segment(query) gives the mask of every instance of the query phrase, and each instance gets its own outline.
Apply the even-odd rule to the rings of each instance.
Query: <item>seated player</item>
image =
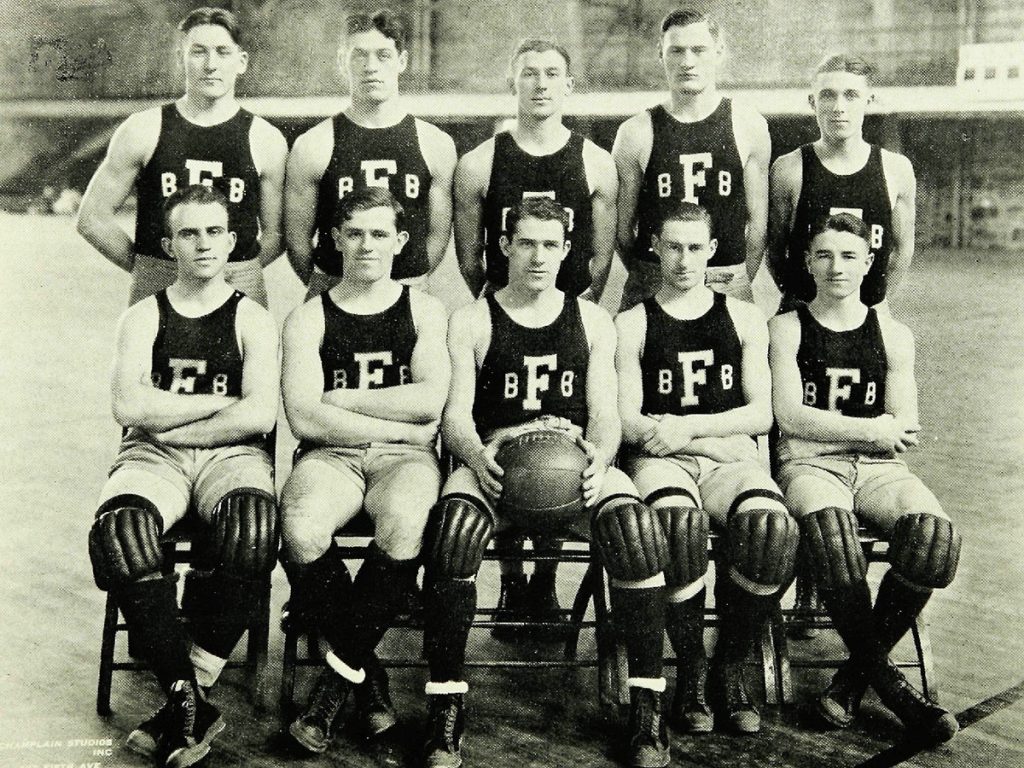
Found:
[[[957,719],[915,690],[887,655],[914,622],[935,588],[949,586],[956,572],[961,538],[931,491],[908,468],[901,455],[918,443],[917,391],[914,375],[914,341],[909,328],[863,303],[859,290],[872,264],[867,224],[849,213],[831,215],[814,225],[805,261],[817,291],[810,304],[772,319],[770,324],[774,411],[781,430],[779,479],[791,511],[798,517],[803,540],[825,604],[851,656],[818,699],[817,710],[827,722],[840,728],[851,724],[868,684],[875,689],[883,703],[902,720],[912,738],[930,742],[948,741],[958,731]],[[872,609],[864,554],[857,538],[861,522],[888,539],[891,567],[884,577]]]
[[[445,348],[446,312],[439,300],[391,279],[392,263],[408,240],[401,206],[386,188],[370,187],[349,193],[340,201],[331,234],[343,265],[343,276],[334,287],[295,309],[285,323],[283,383],[285,410],[293,432],[300,440],[299,457],[282,491],[282,556],[292,590],[291,613],[313,614],[331,649],[304,712],[289,726],[292,737],[305,748],[317,753],[327,750],[335,721],[353,689],[367,735],[376,736],[396,724],[385,675],[372,654],[416,580],[424,526],[441,484],[435,440],[449,380],[449,363]],[[362,510],[373,520],[376,536],[353,583],[332,536]]]
[[[219,712],[205,697],[249,622],[263,580],[273,568],[276,559],[277,533],[272,460],[263,446],[277,419],[279,376],[277,328],[269,312],[225,283],[224,270],[236,236],[228,227],[228,202],[219,191],[198,185],[176,191],[166,201],[164,250],[177,264],[178,278],[171,286],[129,308],[120,319],[112,381],[113,413],[126,432],[100,499],[100,506],[88,540],[97,586],[112,593],[126,619],[130,632],[167,696],[167,704],[128,736],[128,747],[146,754],[156,753],[159,764],[175,768],[191,765],[206,755],[211,740],[225,727]],[[192,569],[186,580],[182,611],[191,616],[191,639],[179,619],[174,577],[164,576],[159,537],[187,515],[196,517]]]
[[[652,249],[659,259],[663,278],[657,294],[617,317],[619,401],[625,443],[625,467],[645,502],[656,510],[668,540],[666,629],[679,664],[670,722],[684,732],[709,732],[714,725],[704,692],[708,671],[703,636],[709,517],[726,534],[728,559],[719,563],[715,598],[722,621],[711,674],[713,702],[730,729],[742,733],[758,732],[761,720],[745,688],[741,668],[767,617],[791,579],[798,532],[779,491],[758,458],[755,436],[766,433],[772,421],[766,321],[755,306],[706,287],[705,270],[716,248],[708,212],[696,204],[677,201],[668,206],[652,236]]]
[[[495,532],[514,524],[497,504],[502,492],[502,469],[496,462],[497,449],[508,435],[547,423],[574,436],[586,452],[589,464],[582,474],[583,511],[564,533],[594,538],[611,578],[611,602],[619,635],[628,650],[631,694],[630,765],[663,767],[669,761],[668,745],[660,714],[662,652],[665,539],[654,513],[640,501],[629,478],[610,465],[619,445],[620,425],[615,402],[614,327],[606,312],[592,303],[568,296],[554,286],[559,267],[568,252],[568,218],[563,207],[546,198],[528,198],[511,208],[501,246],[510,266],[507,286],[454,312],[449,335],[452,379],[442,425],[445,443],[463,464],[447,479],[427,535],[426,647],[430,671],[425,764],[431,768],[461,766],[460,744],[465,721],[464,696],[469,689],[464,677],[466,643],[476,604],[476,578],[485,548]]]

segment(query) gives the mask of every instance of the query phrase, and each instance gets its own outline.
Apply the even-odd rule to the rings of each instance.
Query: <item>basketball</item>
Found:
[[[582,486],[582,473],[589,463],[587,456],[571,436],[562,432],[543,429],[522,434],[504,443],[496,455],[496,461],[504,469],[503,488],[500,506],[515,526],[532,529],[557,528],[575,519],[583,509]]]

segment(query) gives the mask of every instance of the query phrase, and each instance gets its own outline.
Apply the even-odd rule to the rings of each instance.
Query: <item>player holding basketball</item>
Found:
[[[264,449],[264,436],[274,428],[278,404],[278,333],[270,313],[225,283],[225,266],[237,238],[228,225],[229,203],[218,190],[198,185],[175,191],[166,202],[167,234],[161,243],[178,268],[178,278],[170,287],[134,305],[123,314],[118,331],[112,385],[114,417],[127,431],[100,498],[99,508],[88,541],[97,586],[113,594],[132,634],[168,698],[163,707],[128,736],[128,745],[138,752],[157,754],[159,764],[174,768],[191,765],[207,754],[210,742],[224,727],[220,712],[204,698],[248,624],[262,581],[274,567],[277,547],[276,510],[271,458]],[[191,641],[180,621],[173,576],[164,575],[159,537],[188,514],[198,519],[183,611],[191,617]]]
[[[717,23],[697,10],[675,10],[662,21],[659,51],[670,92],[669,100],[629,119],[619,128],[612,151],[618,171],[619,184],[617,237],[620,255],[629,273],[621,305],[626,309],[655,294],[661,282],[661,268],[657,257],[651,250],[651,237],[668,206],[679,200],[700,204],[711,216],[718,247],[705,275],[710,288],[752,302],[751,283],[760,267],[766,240],[768,197],[767,173],[771,150],[766,120],[752,108],[719,95],[716,79],[724,58],[724,44]]]
[[[742,666],[767,617],[790,582],[798,536],[797,527],[784,505],[782,495],[759,461],[754,437],[766,433],[772,421],[766,322],[756,306],[710,290],[703,275],[716,249],[710,217],[701,206],[675,200],[651,235],[652,250],[660,260],[663,280],[655,296],[616,317],[619,341],[616,360],[619,377],[619,404],[627,450],[625,466],[645,502],[657,511],[668,540],[670,565],[667,570],[667,631],[679,664],[670,722],[684,732],[709,732],[714,725],[704,692],[708,671],[703,638],[705,583],[708,560],[708,517],[725,533],[728,560],[719,563],[715,597],[722,623],[712,669],[712,699],[729,728],[740,733],[758,732],[761,720],[744,686]]]
[[[353,190],[369,187],[386,187],[402,203],[410,239],[394,261],[394,278],[421,285],[441,261],[451,236],[452,182],[457,156],[452,138],[433,125],[408,114],[401,104],[397,80],[408,66],[407,33],[400,19],[387,9],[373,15],[353,14],[348,17],[345,36],[337,53],[339,67],[348,81],[352,101],[344,111],[314,126],[296,140],[288,160],[285,200],[285,228],[290,263],[301,280],[308,285],[307,299],[338,283],[343,265],[331,235],[340,201]]]
[[[392,263],[407,243],[402,207],[387,189],[366,187],[347,194],[338,207],[331,238],[342,260],[343,276],[335,286],[294,310],[285,324],[283,394],[289,423],[300,442],[299,457],[282,493],[283,560],[292,588],[291,611],[313,613],[332,649],[305,711],[289,726],[292,735],[306,750],[326,751],[336,719],[353,688],[367,735],[374,736],[396,724],[383,668],[373,662],[373,652],[415,582],[424,527],[441,483],[434,441],[449,381],[449,363],[444,344],[448,316],[439,300],[391,279]],[[353,583],[332,535],[363,509],[374,521],[375,538]]]
[[[241,48],[239,26],[230,11],[213,8],[199,8],[190,12],[179,24],[180,42],[178,53],[185,75],[185,94],[174,103],[133,113],[114,133],[107,154],[89,184],[79,209],[78,232],[105,257],[132,275],[130,305],[169,286],[177,278],[176,266],[162,248],[164,202],[176,189],[198,184],[218,186],[230,203],[230,229],[238,237],[224,274],[229,283],[266,307],[267,301],[262,269],[281,254],[282,193],[287,147],[284,137],[275,127],[239,106],[235,93],[237,79],[248,67],[248,54]],[[116,223],[115,214],[135,186],[138,200],[134,240]]]
[[[868,224],[873,263],[863,285],[861,297],[868,306],[878,305],[897,290],[909,270],[914,248],[916,181],[911,163],[905,156],[868,143],[862,135],[865,113],[873,98],[871,87],[872,66],[859,57],[843,53],[825,58],[814,72],[809,100],[820,131],[819,139],[778,158],[771,168],[771,195],[768,266],[783,296],[779,311],[788,311],[814,298],[814,282],[804,266],[812,225],[832,213],[850,212]]]
[[[956,572],[961,538],[931,491],[909,469],[900,455],[918,443],[917,391],[914,375],[914,341],[909,329],[861,300],[861,287],[872,266],[871,229],[863,220],[844,212],[827,217],[812,228],[805,265],[816,286],[816,297],[807,305],[773,318],[770,324],[774,412],[781,429],[779,481],[790,509],[798,518],[803,539],[824,602],[851,655],[818,700],[818,711],[826,721],[839,728],[851,724],[867,685],[873,686],[884,704],[900,718],[914,739],[943,743],[958,730],[957,719],[915,690],[887,655],[914,622],[935,588],[949,586]],[[865,557],[857,536],[861,522],[888,538],[891,567],[883,578],[873,609],[867,582]]]
[[[665,536],[652,511],[641,503],[629,478],[610,465],[619,445],[620,427],[615,401],[614,328],[608,315],[594,304],[571,296],[555,287],[558,271],[569,250],[566,208],[546,197],[528,198],[512,207],[500,245],[508,262],[508,285],[454,312],[449,333],[452,379],[442,425],[446,445],[464,464],[448,478],[428,529],[426,639],[430,676],[426,689],[429,713],[425,762],[430,767],[461,766],[460,745],[465,719],[464,696],[469,688],[463,676],[467,636],[476,605],[476,575],[493,532],[514,524],[495,503],[502,493],[502,470],[495,460],[498,448],[509,435],[554,424],[579,440],[590,462],[582,474],[582,493],[587,507],[565,532],[590,537],[591,529],[611,578],[611,599],[617,630],[628,651],[632,706],[628,762],[636,766],[665,766],[670,759],[660,712],[663,623]]]

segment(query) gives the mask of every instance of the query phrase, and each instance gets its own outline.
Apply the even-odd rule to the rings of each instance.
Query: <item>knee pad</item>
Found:
[[[491,516],[480,506],[479,502],[467,496],[450,496],[441,499],[431,512],[426,565],[435,577],[454,579],[467,579],[475,577],[481,565],[484,552],[493,534],[493,522]]]
[[[859,539],[857,519],[851,510],[829,507],[807,514],[800,519],[800,527],[807,554],[817,576],[825,586],[839,588],[851,586],[866,579],[867,562]]]
[[[668,562],[668,547],[665,534],[655,512],[639,500],[610,507],[604,505],[593,518],[592,531],[604,567],[613,578],[620,581],[639,581],[650,578],[664,571]]]
[[[728,545],[730,565],[742,576],[757,584],[765,586],[780,586],[788,583],[793,574],[799,537],[797,522],[789,513],[776,509],[751,509],[740,513],[733,513],[728,520]]]
[[[269,574],[275,565],[278,547],[278,525],[276,501],[272,495],[259,489],[241,488],[229,492],[215,505],[208,528],[194,544],[194,566],[201,570],[219,570],[240,578],[253,579]]]
[[[901,516],[896,522],[890,543],[890,559],[892,570],[914,585],[930,588],[944,588],[952,582],[957,569],[961,545],[961,536],[949,520],[932,514],[919,513]]]
[[[709,516],[705,511],[691,507],[662,507],[653,509],[659,520],[666,538],[668,555],[668,565],[665,572],[667,584],[672,587],[681,587],[691,584],[704,576],[708,569]]]
[[[95,583],[104,591],[160,573],[163,565],[163,557],[160,545],[163,523],[156,506],[143,497],[131,494],[123,494],[110,499],[101,506],[89,534],[89,549]]]

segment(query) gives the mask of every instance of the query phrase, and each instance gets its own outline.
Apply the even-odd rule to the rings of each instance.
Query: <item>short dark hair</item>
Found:
[[[666,223],[671,221],[690,222],[703,222],[707,227],[710,239],[713,229],[711,214],[702,205],[674,198],[664,208],[660,219],[654,233],[660,236]]]
[[[870,231],[868,225],[859,217],[850,213],[844,212],[825,216],[816,221],[810,228],[808,242],[808,249],[815,238],[820,234],[827,231],[831,231],[851,233],[864,240],[870,249]]]
[[[570,55],[565,47],[550,38],[525,38],[518,42],[509,60],[509,73],[513,76],[515,63],[519,56],[526,52],[534,52],[543,53],[549,51],[555,51],[564,59],[566,70],[566,74],[571,76],[572,72]]]
[[[181,20],[177,28],[183,35],[188,33],[192,28],[202,25],[213,25],[222,27],[227,31],[236,45],[240,45],[240,30],[237,19],[232,12],[222,8],[202,7],[191,11]]]
[[[393,40],[397,51],[401,53],[407,48],[408,36],[406,25],[399,15],[388,9],[384,9],[373,14],[363,13],[353,13],[348,15],[346,21],[346,37],[353,34],[377,30],[385,37]]]
[[[548,197],[528,197],[513,206],[509,211],[506,218],[506,234],[509,239],[513,238],[520,221],[527,218],[533,218],[545,221],[556,221],[561,224],[563,231],[563,240],[567,238],[569,225],[569,215],[564,207]]]
[[[171,228],[170,220],[174,209],[186,204],[217,204],[222,206],[230,218],[230,209],[227,197],[222,191],[215,186],[208,187],[202,184],[197,184],[185,187],[181,187],[165,199],[163,206],[163,216],[164,230],[167,237],[172,237],[174,233]]]
[[[831,54],[822,59],[813,72],[812,80],[820,74],[828,72],[847,72],[864,77],[870,86],[876,69],[865,59],[858,55],[844,52],[844,53]]]
[[[356,212],[380,207],[391,208],[394,213],[396,230],[401,232],[404,228],[404,208],[388,188],[372,186],[360,188],[346,194],[339,202],[334,218],[334,226],[340,229],[343,224],[351,219]]]
[[[664,17],[661,24],[661,38],[671,28],[677,26],[687,26],[693,24],[706,23],[712,35],[716,41],[720,39],[720,29],[716,21],[706,14],[698,10],[688,8],[673,10]]]

